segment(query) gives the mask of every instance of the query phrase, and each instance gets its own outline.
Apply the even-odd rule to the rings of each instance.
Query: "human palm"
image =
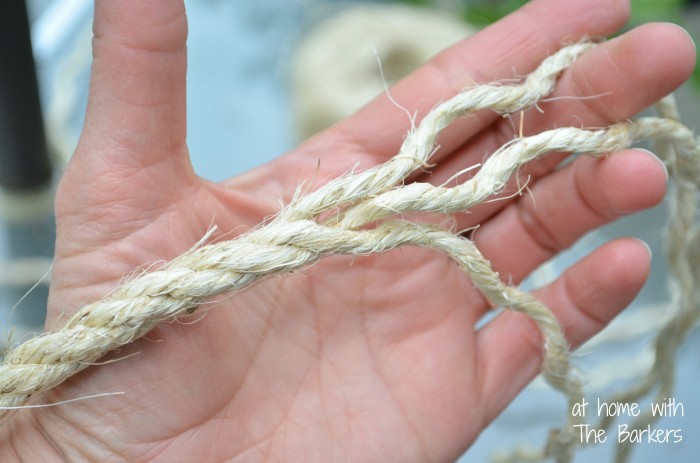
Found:
[[[535,325],[517,314],[503,313],[478,331],[474,326],[490,307],[448,258],[424,249],[401,248],[380,256],[328,258],[298,274],[266,280],[239,294],[222,296],[190,317],[161,324],[145,337],[110,355],[111,364],[90,368],[48,393],[48,403],[99,393],[123,391],[123,395],[87,400],[65,406],[17,414],[5,431],[10,439],[39,428],[53,450],[73,459],[144,461],[217,461],[237,458],[243,461],[448,461],[456,459],[541,368],[541,342]],[[53,329],[81,306],[105,296],[126,275],[177,256],[202,238],[214,223],[228,238],[245,231],[277,211],[279,198],[288,201],[301,181],[334,177],[359,164],[363,169],[384,161],[397,151],[409,121],[384,97],[285,156],[250,173],[216,185],[193,174],[185,141],[185,20],[183,4],[175,0],[98,2],[96,8],[93,78],[84,134],[57,193],[58,237],[47,327]],[[630,150],[602,160],[583,158],[557,170],[563,155],[553,155],[526,168],[521,174],[530,178],[531,196],[490,203],[454,219],[457,230],[480,224],[475,241],[504,278],[517,285],[535,267],[587,231],[620,216],[652,206],[664,196],[665,176],[662,166],[645,152]],[[564,40],[611,34],[625,22],[629,7],[622,1],[539,0],[475,37],[448,50],[391,90],[395,99],[424,115],[434,104],[473,82],[511,77],[514,69],[525,74]],[[595,99],[567,99],[543,105],[544,114],[531,110],[524,115],[526,133],[566,124],[601,126],[629,117],[680,85],[691,71],[695,52],[687,35],[673,25],[648,25],[590,51],[562,76],[558,96],[599,96]],[[554,310],[574,346],[596,332],[634,297],[648,274],[649,256],[640,242],[626,238],[600,248],[536,294]],[[441,135],[438,167],[411,180],[440,183],[514,136],[511,123],[486,112],[456,124]]]

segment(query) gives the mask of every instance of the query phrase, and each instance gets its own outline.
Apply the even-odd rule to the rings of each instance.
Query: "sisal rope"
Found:
[[[337,179],[304,196],[299,194],[273,220],[236,239],[193,248],[159,269],[124,283],[104,299],[82,308],[58,331],[42,334],[9,350],[0,365],[0,411],[6,419],[10,407],[17,407],[91,365],[110,351],[145,335],[159,322],[192,312],[214,295],[242,289],[261,279],[301,269],[327,256],[339,254],[360,255],[384,252],[408,244],[433,249],[450,256],[494,306],[502,306],[525,314],[535,322],[542,333],[544,353],[543,374],[551,385],[566,394],[570,407],[584,396],[581,383],[571,369],[569,346],[553,313],[532,295],[505,284],[470,239],[430,225],[394,219],[395,215],[414,211],[444,213],[466,211],[502,191],[513,174],[526,163],[554,151],[570,151],[598,155],[623,149],[643,139],[656,141],[672,176],[677,180],[677,211],[670,223],[670,261],[680,288],[680,310],[660,332],[657,343],[657,362],[643,384],[625,396],[633,398],[647,393],[655,386],[665,393],[673,384],[672,360],[677,348],[698,314],[698,270],[691,267],[688,259],[700,259],[700,234],[694,228],[698,179],[700,175],[700,147],[692,132],[677,120],[667,99],[664,118],[644,118],[634,122],[623,122],[601,130],[559,128],[528,137],[516,139],[497,150],[481,167],[475,176],[461,185],[449,188],[420,183],[401,185],[408,176],[431,159],[438,134],[457,118],[485,108],[506,114],[530,108],[552,91],[558,75],[593,45],[587,42],[567,46],[548,58],[520,84],[488,84],[470,88],[436,107],[407,136],[398,154],[382,165]],[[563,428],[551,434],[547,447],[535,458],[553,457],[560,462],[569,462],[578,444],[573,426],[583,419],[569,415]],[[371,229],[362,229],[370,222],[377,225]]]

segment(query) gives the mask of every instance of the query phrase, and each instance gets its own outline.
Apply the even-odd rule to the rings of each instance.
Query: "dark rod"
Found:
[[[34,59],[31,46],[28,14],[25,0],[1,0],[0,5],[0,186],[8,190],[23,191],[46,185],[51,177],[51,164],[49,158],[41,111]]]

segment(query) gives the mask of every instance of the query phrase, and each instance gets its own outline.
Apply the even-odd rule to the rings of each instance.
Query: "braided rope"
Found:
[[[680,286],[682,308],[658,336],[656,366],[639,387],[623,396],[629,401],[647,393],[656,385],[664,395],[673,384],[673,370],[658,371],[667,365],[698,314],[698,270],[689,265],[689,258],[700,259],[700,233],[691,230],[694,225],[700,164],[700,146],[691,131],[679,122],[668,99],[664,101],[665,118],[645,118],[599,130],[561,128],[514,140],[497,150],[471,179],[450,189],[417,182],[398,187],[412,172],[429,161],[438,133],[457,118],[487,108],[506,114],[529,108],[551,92],[560,73],[594,45],[586,42],[568,46],[546,59],[523,83],[510,85],[487,84],[468,89],[433,109],[407,136],[398,155],[383,164],[360,173],[343,176],[306,195],[299,195],[270,222],[236,239],[193,248],[161,268],[122,284],[105,299],[81,308],[59,331],[39,335],[8,351],[0,365],[0,419],[7,416],[10,407],[22,406],[30,397],[54,387],[90,365],[110,351],[143,336],[161,321],[192,312],[213,296],[247,287],[265,277],[292,272],[334,254],[362,255],[383,252],[406,244],[434,249],[452,258],[491,303],[524,313],[536,323],[542,333],[544,350],[543,374],[551,385],[565,394],[571,406],[583,397],[582,384],[572,372],[568,343],[553,313],[533,296],[503,282],[471,240],[433,226],[393,219],[395,215],[410,212],[454,213],[470,209],[503,190],[514,173],[526,163],[554,151],[571,151],[596,155],[617,151],[644,139],[656,141],[672,176],[677,179],[677,211],[670,223],[670,260]],[[566,423],[533,460],[555,457],[560,462],[570,461],[578,444],[572,427],[583,419],[569,415]],[[374,222],[377,226],[369,231],[361,227]]]

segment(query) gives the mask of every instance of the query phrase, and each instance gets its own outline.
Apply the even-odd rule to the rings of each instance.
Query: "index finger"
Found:
[[[534,70],[543,59],[561,47],[563,43],[575,42],[586,36],[607,36],[623,26],[629,16],[629,3],[622,0],[592,0],[584,2],[573,0],[536,0],[468,39],[457,44],[441,53],[391,89],[392,97],[411,112],[417,111],[419,120],[439,102],[448,99],[467,86],[522,76]],[[343,134],[358,144],[363,152],[374,155],[376,163],[382,162],[397,152],[405,134],[410,127],[405,115],[383,93],[367,106],[332,129],[334,135]],[[496,119],[499,115],[487,110],[476,117],[458,121],[440,135],[441,152],[448,153]]]
[[[522,8],[475,35],[450,47],[391,88],[392,98],[412,112],[417,112],[419,122],[436,104],[453,96],[464,88],[475,84],[525,75],[535,69],[543,59],[561,47],[563,43],[572,43],[586,36],[607,36],[623,26],[629,15],[629,0],[533,0]],[[228,186],[249,188],[279,189],[278,197],[290,198],[299,184],[311,178],[334,178],[352,169],[363,170],[384,162],[397,153],[411,123],[403,112],[383,93],[354,115],[309,140],[296,150],[263,168],[228,182]],[[495,120],[499,116],[491,111],[481,111],[474,116],[457,121],[441,133],[438,140],[441,148],[432,159],[440,160]]]

